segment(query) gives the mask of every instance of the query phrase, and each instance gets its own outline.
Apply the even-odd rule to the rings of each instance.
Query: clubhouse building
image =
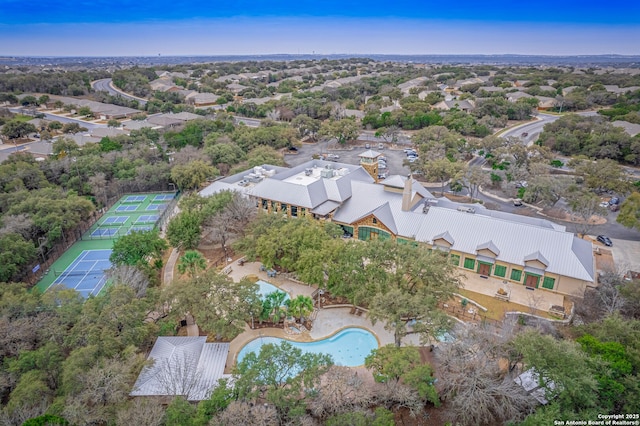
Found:
[[[346,233],[360,240],[393,239],[399,243],[414,244],[447,252],[452,263],[465,271],[502,280],[506,283],[554,292],[564,295],[582,297],[587,286],[593,286],[595,281],[595,262],[591,242],[578,238],[561,226],[546,220],[489,210],[478,204],[459,204],[444,198],[436,198],[414,178],[394,175],[378,183],[377,157],[381,154],[370,150],[360,154],[360,166],[321,160],[313,160],[293,168],[264,165],[216,181],[201,191],[199,195],[208,196],[224,190],[239,191],[253,199],[260,210],[292,217],[306,216],[339,224]]]

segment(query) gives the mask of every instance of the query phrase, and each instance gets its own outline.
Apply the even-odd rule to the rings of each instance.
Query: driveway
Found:
[[[618,273],[625,273],[629,270],[640,271],[640,241],[633,241],[618,239],[612,239],[613,245],[609,248],[611,249]]]

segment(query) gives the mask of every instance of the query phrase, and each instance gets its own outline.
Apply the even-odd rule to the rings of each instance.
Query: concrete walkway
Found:
[[[163,275],[162,285],[166,286],[171,284],[173,280],[174,274],[174,270],[179,254],[178,249],[174,248],[171,253],[164,268]]]

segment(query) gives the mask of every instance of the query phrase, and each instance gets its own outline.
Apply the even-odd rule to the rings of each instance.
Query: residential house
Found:
[[[460,100],[455,99],[451,100],[446,100],[436,103],[433,107],[434,109],[447,111],[452,109],[456,109],[467,112],[473,110],[475,107],[473,101],[469,100]]]

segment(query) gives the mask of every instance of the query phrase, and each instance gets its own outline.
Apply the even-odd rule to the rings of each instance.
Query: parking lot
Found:
[[[334,161],[357,165],[361,159],[357,156],[367,150],[365,144],[369,143],[372,150],[380,152],[386,159],[387,169],[380,172],[385,171],[390,175],[396,174],[405,175],[409,175],[410,169],[402,164],[407,158],[403,150],[405,146],[392,146],[384,142],[382,149],[378,148],[378,143],[372,143],[364,141],[358,141],[354,144],[343,146],[335,142],[329,142],[325,141],[312,144],[304,144],[299,148],[297,154],[286,154],[284,160],[291,166],[296,166],[306,162],[312,159],[314,154],[318,155],[323,154],[336,154],[340,158]]]

